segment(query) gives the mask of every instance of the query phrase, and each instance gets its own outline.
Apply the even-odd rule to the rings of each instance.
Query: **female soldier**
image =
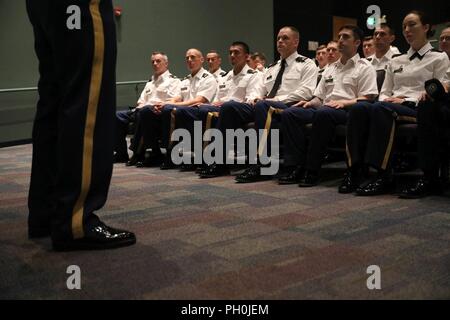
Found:
[[[350,193],[356,190],[357,195],[364,196],[377,195],[387,193],[393,185],[390,163],[397,122],[416,123],[417,106],[424,89],[424,83],[428,80],[435,78],[442,81],[445,77],[449,62],[446,54],[433,49],[428,39],[432,34],[430,21],[424,13],[417,11],[411,11],[403,20],[403,34],[410,47],[406,54],[394,56],[388,68],[385,81],[381,90],[379,102],[372,104],[366,102],[355,105],[350,111],[347,132],[347,140],[348,172],[339,189],[339,193]],[[359,186],[362,168],[365,164],[377,169],[378,173],[375,179],[365,186]]]

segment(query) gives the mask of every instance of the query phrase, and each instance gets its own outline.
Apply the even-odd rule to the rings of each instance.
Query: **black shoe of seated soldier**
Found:
[[[195,171],[195,173],[200,175],[203,170],[209,166],[203,163],[202,165],[198,166],[197,167]]]
[[[425,177],[422,177],[412,186],[403,190],[398,198],[405,199],[417,199],[433,195],[440,194],[442,191],[441,185],[436,180],[432,180]]]
[[[199,174],[200,178],[213,178],[222,176],[227,175],[229,174],[229,170],[227,166],[222,164],[213,164],[203,168]]]
[[[357,174],[354,170],[348,170],[345,176],[338,189],[338,192],[342,194],[349,194],[354,192],[359,186],[361,182],[361,176]]]
[[[299,184],[301,180],[304,176],[305,172],[304,168],[300,167],[296,167],[287,172],[289,173],[288,174],[284,176],[279,178],[278,182],[280,185],[284,185]]]
[[[271,180],[273,176],[262,175],[261,172],[261,165],[254,165],[244,171],[243,173],[236,176],[235,181],[238,183],[251,183],[260,181]]]
[[[132,166],[136,166],[138,162],[144,161],[143,160],[143,156],[134,154],[130,159],[130,160],[126,162],[126,165],[127,167]]]
[[[319,175],[317,172],[311,171],[306,171],[306,172],[303,179],[300,181],[299,186],[300,187],[305,188],[317,186],[320,180]]]
[[[394,188],[394,182],[392,178],[390,177],[383,176],[383,177],[378,176],[378,177],[364,187],[361,187],[357,188],[356,193],[359,196],[373,196],[387,194],[392,192]]]
[[[53,247],[54,251],[64,251],[87,250],[101,250],[110,249],[132,245],[136,243],[136,238],[133,233],[123,230],[112,228],[99,221],[98,225],[87,228],[84,231],[84,237],[80,239],[60,239],[56,238],[52,239]]]

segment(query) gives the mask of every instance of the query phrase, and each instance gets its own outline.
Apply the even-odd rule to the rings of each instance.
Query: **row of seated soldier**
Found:
[[[393,161],[399,129],[411,125],[417,138],[418,163],[424,174],[415,184],[399,189],[401,198],[416,198],[441,192],[443,185],[448,179],[448,139],[449,115],[448,90],[450,83],[450,28],[445,28],[440,36],[440,51],[433,48],[429,41],[432,34],[431,23],[424,12],[412,11],[404,17],[402,34],[410,47],[405,54],[398,53],[392,45],[395,40],[395,30],[386,22],[376,27],[373,36],[374,53],[365,59],[359,55],[364,39],[363,31],[355,25],[346,25],[340,29],[338,39],[318,48],[315,61],[298,54],[300,34],[294,26],[280,28],[276,42],[280,59],[265,69],[263,56],[257,55],[251,57],[249,45],[239,40],[229,46],[229,59],[233,69],[226,73],[220,67],[220,56],[214,51],[207,53],[209,72],[203,68],[204,58],[199,49],[189,49],[186,53],[186,64],[190,73],[183,81],[170,74],[168,57],[164,53],[154,52],[151,58],[154,74],[144,89],[136,107],[131,111],[117,112],[116,148],[115,153],[116,162],[126,162],[127,166],[149,167],[158,166],[163,170],[177,168],[171,157],[174,144],[170,137],[176,128],[184,128],[194,135],[194,124],[201,120],[203,129],[216,128],[225,138],[227,129],[261,130],[269,135],[274,128],[279,128],[283,144],[283,167],[285,174],[278,177],[278,184],[295,184],[303,188],[316,186],[321,180],[321,168],[331,143],[339,134],[344,135],[347,171],[337,191],[344,194],[353,193],[359,196],[370,196],[390,193],[395,190]],[[250,183],[274,178],[261,173],[264,166],[260,160],[264,149],[270,155],[271,139],[259,139],[255,163],[234,178],[239,183]],[[194,170],[202,178],[207,179],[230,174],[230,166],[226,164],[228,153],[224,149],[222,162],[197,165],[186,163],[181,166],[182,171]],[[126,137],[130,120],[136,123],[130,148],[134,156],[128,157]],[[370,179],[369,171],[377,173]],[[194,150],[187,150],[196,158]]]

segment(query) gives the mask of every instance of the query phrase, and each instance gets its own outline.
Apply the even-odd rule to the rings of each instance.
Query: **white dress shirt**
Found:
[[[367,59],[372,65],[375,69],[376,71],[381,70],[387,70],[389,62],[395,54],[392,50],[393,49],[389,49],[385,55],[382,58],[378,59],[375,54],[367,58]]]
[[[181,94],[180,94],[182,101],[187,101],[192,100],[200,96],[204,97],[207,101],[206,102],[208,103],[213,101],[217,88],[217,82],[214,77],[207,71],[202,67],[194,76],[188,75],[181,83],[180,88]]]
[[[213,73],[212,74],[216,80],[217,81],[219,81],[220,77],[221,77],[228,73],[219,67],[220,68]]]
[[[241,72],[235,75],[233,69],[227,74],[219,79],[218,91],[214,102],[225,102],[233,100],[234,101],[243,103],[252,101],[258,98],[261,99],[264,93],[261,91],[262,85],[263,74],[250,68],[248,65],[245,65]]]
[[[435,78],[440,81],[444,81],[449,65],[449,61],[448,57],[445,53],[435,51],[429,42],[417,52],[423,59],[416,58],[410,60],[416,52],[410,47],[407,53],[399,56],[394,56],[388,67],[385,80],[381,92],[379,100],[383,102],[386,98],[393,97],[402,97],[407,101],[413,102],[417,104],[420,97],[425,90],[424,83],[428,80]]]
[[[155,80],[155,76],[152,76],[151,80],[147,83],[143,90],[137,103],[138,107],[149,105],[156,105],[154,104],[165,102],[171,99],[180,95],[180,86],[181,80],[174,76],[167,70]]]
[[[291,102],[306,101],[311,99],[317,83],[318,69],[313,60],[302,56],[296,52],[286,59],[286,65],[281,84],[273,100],[282,102],[286,104]],[[267,69],[264,74],[263,87],[264,95],[269,94],[273,87],[279,71],[281,67],[281,59]]]
[[[317,88],[314,93],[314,95],[322,100],[324,105],[333,100],[352,100],[360,97],[372,95],[377,97],[378,93],[375,70],[371,65],[369,61],[360,57],[358,53],[344,64],[342,64],[341,59],[329,65],[328,66],[323,73],[322,78]]]

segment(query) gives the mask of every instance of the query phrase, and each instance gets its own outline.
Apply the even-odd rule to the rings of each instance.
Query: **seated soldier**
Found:
[[[210,50],[207,54],[206,56],[206,60],[208,65],[208,72],[212,74],[217,81],[221,78],[220,77],[224,76],[227,72],[221,69],[221,65],[222,61],[221,57],[218,52],[214,50]]]
[[[412,10],[404,19],[403,24],[403,33],[406,40],[411,46],[406,54],[393,57],[388,67],[385,79],[378,102],[374,104],[360,103],[351,109],[347,129],[347,143],[348,169],[347,174],[339,189],[339,193],[350,193],[356,190],[356,194],[362,196],[378,195],[390,192],[393,188],[393,182],[391,166],[391,160],[397,122],[416,123],[417,107],[419,99],[423,92],[423,83],[431,78],[444,79],[448,66],[448,58],[444,53],[435,51],[427,39],[431,34],[431,24],[424,13]],[[361,185],[362,170],[367,165],[377,170],[377,177],[368,184]]]
[[[166,54],[159,52],[153,52],[151,58],[152,67],[154,72],[152,77],[145,87],[138,101],[135,109],[131,111],[118,111],[116,114],[116,132],[115,155],[115,162],[127,162],[127,166],[135,165],[139,162],[144,160],[144,154],[147,147],[143,143],[142,129],[142,124],[140,120],[140,116],[141,112],[147,109],[151,109],[156,105],[166,102],[179,95],[179,88],[180,80],[173,76],[168,69],[169,62]],[[134,153],[132,158],[129,162],[128,157],[126,137],[128,130],[128,125],[133,118],[136,123],[136,127],[130,148]],[[159,148],[154,142],[151,146],[156,158],[158,156]]]
[[[266,68],[265,66],[266,64],[266,58],[264,54],[259,52],[255,52],[250,55],[248,59],[248,63],[249,67],[255,70],[262,72],[264,72]]]
[[[418,141],[419,163],[424,175],[413,185],[403,190],[400,196],[401,198],[410,199],[419,198],[442,192],[443,183],[447,182],[448,178],[448,169],[440,171],[443,166],[448,166],[449,139],[450,137],[450,97],[449,93],[450,85],[450,66],[445,80],[443,83],[444,87],[439,90],[439,82],[435,82],[435,89],[432,82],[428,84],[427,96],[425,100],[419,104],[417,119],[418,125]],[[440,49],[445,52],[450,60],[450,26],[442,31],[440,38]],[[443,158],[442,153],[448,157]]]
[[[180,83],[180,94],[169,103],[161,104],[152,109],[151,112],[147,112],[141,115],[141,120],[144,126],[144,140],[151,139],[160,134],[157,123],[161,123],[162,146],[167,150],[166,156],[161,166],[162,170],[170,169],[175,167],[171,157],[172,145],[170,140],[171,134],[177,123],[177,115],[181,112],[195,112],[199,105],[210,103],[214,98],[217,88],[217,82],[213,76],[203,68],[204,58],[202,52],[193,48],[186,51],[186,64],[191,73]],[[193,134],[193,127],[189,127],[189,131]]]
[[[358,52],[363,34],[362,30],[356,26],[348,25],[341,28],[339,32],[339,49],[341,56],[340,60],[328,66],[324,72],[321,81],[314,93],[315,98],[308,102],[302,101],[281,113],[283,135],[285,147],[285,165],[289,174],[279,179],[279,184],[292,184],[299,183],[299,187],[313,187],[319,182],[319,172],[328,144],[334,135],[336,126],[340,124],[346,124],[348,112],[357,101],[374,99],[378,94],[375,71],[367,60],[360,57]],[[305,128],[307,123],[312,123],[312,130],[308,149]]]
[[[297,52],[300,41],[300,35],[298,30],[294,27],[287,26],[280,29],[277,38],[277,49],[280,55],[281,59],[269,67],[264,74],[264,79],[262,88],[265,98],[261,100],[257,100],[244,121],[251,122],[254,118],[256,131],[264,130],[266,135],[268,135],[272,126],[272,116],[282,112],[283,110],[300,101],[310,100],[317,83],[318,70],[313,60],[302,56]],[[267,155],[270,155],[270,143],[266,145],[264,139],[259,142],[257,164],[251,166],[243,173],[236,177],[237,183],[248,183],[273,178],[270,176],[264,176],[261,172],[262,165],[260,159],[267,147]],[[227,128],[233,124],[228,124],[222,124]],[[234,118],[230,115],[229,119]],[[235,113],[239,113],[238,109]],[[278,120],[276,116],[274,120]]]
[[[222,163],[216,163],[205,166],[199,173],[201,178],[210,178],[219,176],[228,173],[228,169],[226,165],[227,156],[225,139],[226,135],[226,128],[221,125],[228,120],[226,120],[228,109],[240,109],[242,113],[246,113],[253,108],[248,103],[262,97],[262,73],[256,71],[252,69],[247,65],[247,61],[249,54],[249,48],[247,44],[243,42],[235,42],[230,46],[229,53],[229,59],[233,69],[219,80],[219,88],[213,105],[200,105],[196,113],[184,114],[188,118],[183,121],[190,121],[201,120],[204,124],[208,116],[212,112],[219,112],[217,128],[221,131],[224,142],[223,156]],[[236,130],[239,126],[239,120],[236,118]],[[181,112],[179,117],[184,116]]]
[[[384,23],[375,29],[373,37],[374,41],[375,53],[367,59],[372,65],[375,69],[377,73],[377,86],[379,91],[381,90],[385,77],[386,72],[388,65],[394,54],[393,50],[391,49],[391,45],[395,39],[395,32],[388,24]]]

